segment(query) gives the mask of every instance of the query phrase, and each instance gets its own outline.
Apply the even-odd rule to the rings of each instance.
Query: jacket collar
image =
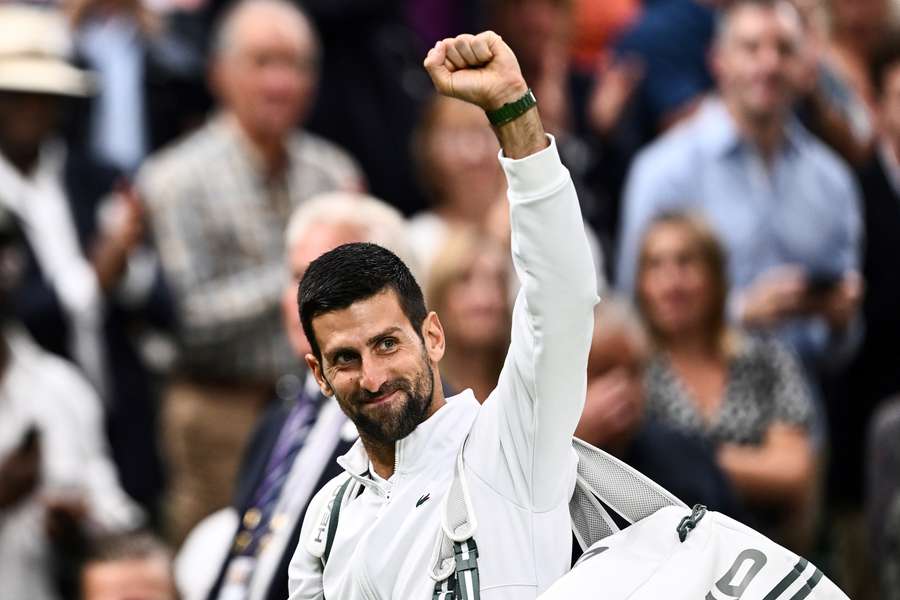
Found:
[[[446,404],[424,421],[410,434],[396,443],[395,450],[395,468],[393,476],[383,483],[370,476],[369,471],[370,461],[361,440],[357,441],[346,454],[338,458],[337,462],[350,476],[376,493],[383,496],[387,494],[390,483],[399,475],[417,473],[431,468],[435,465],[452,464],[452,460],[458,452],[474,421],[480,406],[471,390],[467,390],[448,399]]]

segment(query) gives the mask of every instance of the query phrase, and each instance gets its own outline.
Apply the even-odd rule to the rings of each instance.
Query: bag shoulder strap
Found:
[[[344,497],[354,479],[348,477],[346,481],[342,484],[336,493],[332,501],[326,538],[325,548],[321,559],[323,568],[328,560],[336,533]]]

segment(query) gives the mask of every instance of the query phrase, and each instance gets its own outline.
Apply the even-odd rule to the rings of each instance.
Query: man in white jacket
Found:
[[[437,314],[426,311],[419,287],[399,258],[377,246],[357,243],[340,247],[311,263],[299,290],[301,321],[314,351],[306,359],[325,395],[334,396],[361,433],[359,442],[339,462],[347,472],[327,485],[311,502],[289,571],[290,599],[350,600],[360,598],[431,599],[435,584],[429,575],[442,514],[442,500],[452,480],[456,460],[461,448],[475,517],[481,597],[485,600],[534,598],[569,568],[571,541],[568,501],[574,488],[576,460],[570,441],[582,410],[596,296],[595,276],[574,187],[558,156],[553,138],[546,135],[514,55],[498,35],[487,32],[439,41],[424,62],[438,92],[473,103],[486,111],[502,147],[500,160],[509,182],[513,259],[522,286],[514,308],[510,349],[497,387],[481,406],[469,390],[446,400],[442,394],[438,364],[444,352],[444,336]],[[328,536],[329,506],[337,489],[350,478],[354,484],[342,507],[336,530]]]

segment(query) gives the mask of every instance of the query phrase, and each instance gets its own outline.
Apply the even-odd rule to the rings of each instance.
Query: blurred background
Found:
[[[585,410],[577,435],[629,462],[682,497],[738,518],[815,562],[855,600],[900,598],[900,78],[900,3],[896,0],[238,0],[73,0],[18,2],[0,1],[0,531],[0,600],[121,600],[285,598],[286,569],[305,504],[355,436],[304,371],[308,346],[296,315],[296,283],[312,259],[343,242],[370,241],[388,246],[409,263],[446,330],[449,350],[441,366],[447,395],[469,388],[484,402],[502,369],[517,282],[509,257],[510,231],[498,142],[480,109],[435,95],[420,62],[429,48],[445,37],[492,28],[512,47],[576,185],[600,283]]]

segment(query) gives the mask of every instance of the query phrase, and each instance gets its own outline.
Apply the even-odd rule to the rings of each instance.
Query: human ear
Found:
[[[445,349],[445,338],[443,328],[437,315],[433,310],[426,317],[423,322],[421,331],[425,346],[426,352],[433,363],[438,363],[444,355]]]
[[[333,390],[324,376],[320,361],[312,354],[307,354],[304,358],[309,369],[313,374],[322,392],[326,397],[330,397],[334,395]]]

